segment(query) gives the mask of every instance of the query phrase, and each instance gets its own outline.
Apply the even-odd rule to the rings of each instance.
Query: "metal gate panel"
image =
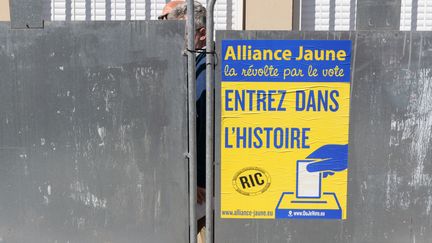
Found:
[[[400,32],[396,31],[378,32],[361,31],[357,32],[291,32],[219,31],[217,38],[218,54],[221,50],[221,39],[253,39],[351,39],[353,44],[351,74],[352,92],[351,101],[348,199],[348,215],[346,221],[282,220],[236,220],[220,218],[220,141],[216,135],[216,179],[215,242],[256,243],[296,242],[307,243],[313,242],[334,243],[342,242],[381,243],[431,242],[432,238],[432,88],[432,54],[432,34],[425,32]],[[220,65],[216,72],[216,134],[220,134]]]
[[[0,27],[0,242],[144,242],[179,243],[188,241],[188,166],[184,155],[187,150],[187,126],[185,60],[182,54],[184,39],[184,22],[150,22],[135,22],[47,23],[45,29],[13,30],[4,22]]]

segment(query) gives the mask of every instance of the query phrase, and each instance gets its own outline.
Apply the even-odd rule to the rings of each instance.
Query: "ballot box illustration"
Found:
[[[322,172],[309,172],[306,167],[311,163],[317,162],[317,160],[309,159],[298,160],[296,170],[296,192],[283,192],[280,198],[275,211],[275,218],[293,218],[316,219],[342,219],[342,210],[336,195],[334,192],[323,192],[322,189]]]

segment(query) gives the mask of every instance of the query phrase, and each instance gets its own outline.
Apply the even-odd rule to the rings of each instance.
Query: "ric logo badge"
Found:
[[[236,191],[244,195],[249,196],[253,196],[261,194],[265,192],[269,187],[271,183],[271,178],[269,174],[264,169],[256,167],[246,167],[236,173],[235,174],[232,179],[232,184]]]

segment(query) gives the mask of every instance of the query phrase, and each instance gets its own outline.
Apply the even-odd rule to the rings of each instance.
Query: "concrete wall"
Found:
[[[9,0],[0,0],[0,21],[9,21],[10,19],[9,2]]]
[[[268,0],[264,1],[260,0],[248,0],[244,2],[245,6],[245,30],[292,30],[292,20],[293,0]]]

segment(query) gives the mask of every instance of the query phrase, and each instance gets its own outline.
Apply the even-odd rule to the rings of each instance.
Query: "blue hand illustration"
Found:
[[[310,154],[306,159],[320,159],[320,161],[314,163],[310,163],[307,167],[308,172],[323,172],[323,177],[325,178],[329,175],[334,175],[335,172],[343,171],[343,170],[347,169],[348,151],[348,145],[342,145],[328,144],[330,145],[325,145],[319,148]]]

